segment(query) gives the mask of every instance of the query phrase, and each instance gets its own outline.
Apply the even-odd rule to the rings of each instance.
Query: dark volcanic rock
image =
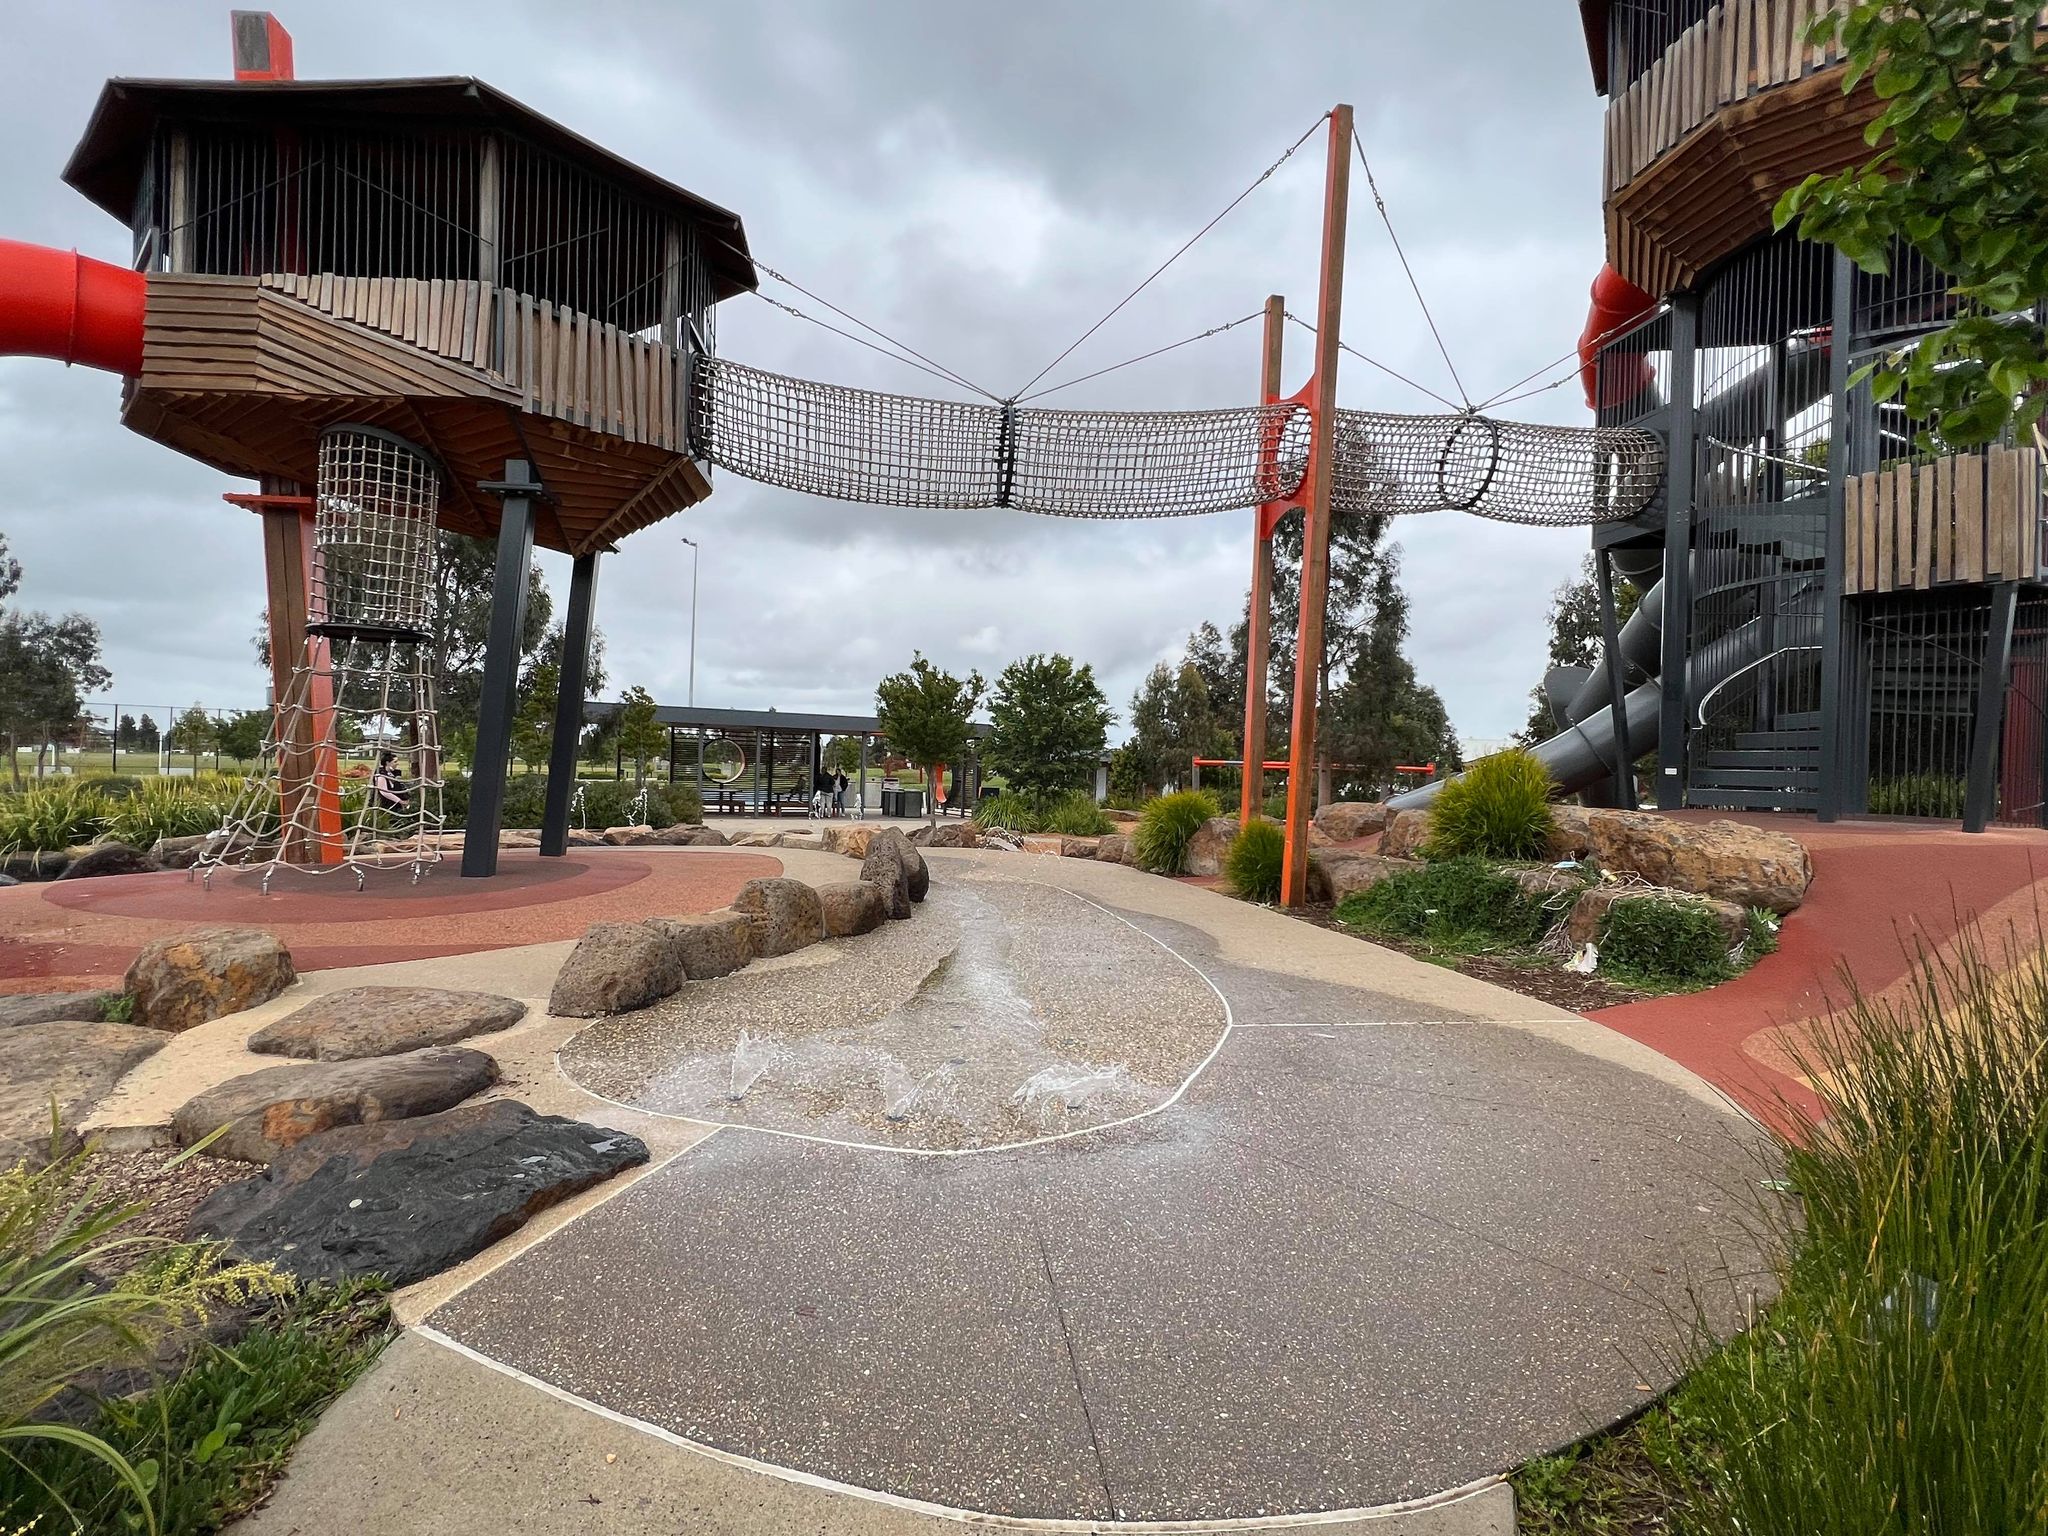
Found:
[[[229,1239],[239,1251],[312,1282],[376,1273],[401,1286],[437,1273],[510,1234],[539,1212],[649,1158],[646,1146],[634,1137],[559,1117],[539,1115],[521,1103],[499,1101],[416,1118],[341,1128],[311,1136],[277,1158],[264,1175],[215,1191],[192,1216],[189,1235]]]
[[[680,918],[649,918],[648,924],[667,936],[673,944],[688,980],[703,980],[724,976],[742,968],[754,958],[754,933],[751,919],[744,913],[728,909]]]
[[[497,1064],[487,1053],[461,1047],[440,1047],[398,1056],[277,1066],[229,1080],[189,1100],[172,1117],[173,1132],[181,1145],[191,1145],[224,1124],[229,1130],[206,1149],[211,1154],[265,1164],[306,1138],[338,1127],[418,1117],[448,1109],[498,1080]]]
[[[527,1011],[523,1002],[492,994],[418,987],[371,987],[350,988],[322,997],[258,1032],[246,1042],[250,1051],[314,1060],[333,1061],[392,1055],[433,1046],[451,1044],[477,1034],[501,1030],[518,1022]]]
[[[149,853],[118,842],[104,842],[96,845],[72,862],[58,878],[65,880],[156,872],[161,867]]]
[[[0,995],[0,1028],[56,1022],[97,1022],[101,1020],[106,1002],[119,994],[94,992]]]

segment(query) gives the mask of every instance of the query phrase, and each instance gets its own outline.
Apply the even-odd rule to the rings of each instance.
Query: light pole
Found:
[[[694,709],[694,660],[697,618],[699,547],[696,541],[684,536],[681,541],[692,549],[692,599],[689,655],[688,706]]]

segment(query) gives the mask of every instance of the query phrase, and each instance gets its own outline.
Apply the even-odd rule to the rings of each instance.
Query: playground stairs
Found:
[[[1811,811],[1816,809],[1820,774],[1820,737],[1818,712],[1782,714],[1772,730],[1737,733],[1728,747],[1703,748],[1694,754],[1687,797],[1688,805],[1715,809],[1751,811]]]

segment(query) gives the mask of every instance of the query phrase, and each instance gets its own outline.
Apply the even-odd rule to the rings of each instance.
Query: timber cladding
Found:
[[[2042,571],[2043,464],[2039,450],[1993,447],[1977,453],[1954,455],[1919,464],[1904,463],[1850,478],[1845,486],[1844,589],[1849,594],[1928,589],[1960,584],[2039,579]]]
[[[501,477],[507,458],[531,460],[550,496],[537,521],[537,542],[574,555],[602,548],[709,495],[709,484],[686,450],[686,399],[678,357],[662,344],[480,282],[299,275],[252,277],[151,274],[145,316],[144,362],[123,403],[129,427],[231,474],[314,482],[317,438],[325,427],[345,420],[380,426],[420,443],[441,460],[446,472],[440,522],[452,530],[481,536],[495,531],[499,509],[473,487]]]

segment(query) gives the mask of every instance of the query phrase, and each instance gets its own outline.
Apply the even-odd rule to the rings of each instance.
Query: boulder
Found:
[[[254,928],[211,928],[154,940],[144,947],[126,974],[124,989],[135,996],[134,1022],[156,1029],[180,1031],[266,1002],[297,980],[288,950],[273,934]]]
[[[1103,815],[1112,822],[1121,825],[1135,825],[1141,818],[1139,812],[1118,808],[1105,807],[1101,810]]]
[[[686,978],[680,958],[667,934],[649,923],[594,923],[578,943],[558,974],[550,995],[549,1014],[565,1017],[593,1017],[641,1009],[677,991]]]
[[[102,1019],[106,1005],[121,994],[93,991],[54,993],[0,995],[0,1029],[55,1022],[97,1022]]]
[[[159,838],[149,851],[159,868],[180,870],[192,867],[202,856],[223,857],[230,853],[245,853],[258,847],[258,840],[245,833],[229,834],[218,830],[201,834]]]
[[[634,1137],[560,1117],[539,1115],[521,1103],[498,1101],[402,1120],[350,1126],[312,1135],[278,1156],[263,1175],[215,1191],[196,1209],[187,1228],[189,1237],[227,1239],[244,1256],[273,1264],[307,1282],[332,1282],[376,1272],[398,1286],[417,1281],[459,1262],[516,1230],[536,1214],[649,1158],[647,1147]]]
[[[1072,858],[1095,859],[1099,858],[1099,839],[1092,837],[1065,837],[1062,842],[1061,853],[1063,857]]]
[[[162,1032],[123,1024],[80,1021],[30,1023],[0,1031],[0,1170],[26,1158],[39,1167],[50,1152],[53,1104],[62,1128],[65,1148],[77,1145],[76,1126],[128,1071],[163,1047],[169,1037]]]
[[[474,1035],[508,1028],[524,1017],[527,1005],[514,999],[481,992],[398,986],[368,986],[348,989],[323,996],[254,1034],[246,1043],[250,1051],[311,1060],[334,1061],[399,1054],[432,1046],[451,1044]]]
[[[600,835],[602,842],[609,846],[630,846],[646,842],[654,836],[654,829],[646,823],[606,828]]]
[[[653,832],[641,841],[648,846],[727,846],[729,841],[724,833],[697,824],[677,823],[667,828]]]
[[[1420,857],[1430,835],[1431,827],[1430,813],[1425,809],[1412,809],[1395,812],[1387,823],[1380,850],[1383,855],[1396,858],[1411,859]]]
[[[1309,854],[1307,885],[1310,901],[1335,903],[1356,892],[1364,890],[1395,874],[1423,868],[1420,861],[1332,849],[1316,849]]]
[[[1102,836],[1097,842],[1095,857],[1098,862],[1128,865],[1132,863],[1131,840],[1128,835],[1119,833]]]
[[[919,825],[905,834],[908,841],[913,847],[922,847],[930,844],[937,828],[928,823]]]
[[[744,967],[754,956],[753,924],[746,914],[727,909],[673,919],[661,918],[647,920],[649,925],[670,939],[687,980],[705,980],[727,975]]]
[[[1684,821],[1650,812],[1591,811],[1592,854],[1604,871],[1633,875],[1652,884],[1783,914],[1800,906],[1812,877],[1811,861],[1803,846],[1787,834],[1724,820],[1705,822]]]
[[[1052,834],[1024,834],[1019,841],[1023,852],[1058,857],[1065,855],[1065,838]]]
[[[0,872],[8,876],[13,883],[53,881],[61,877],[73,857],[69,851],[37,851],[33,852],[10,853],[0,857]]]
[[[1348,842],[1383,830],[1392,814],[1384,804],[1373,802],[1337,802],[1322,807],[1315,814],[1312,825],[1336,843]]]
[[[816,888],[821,910],[823,933],[826,938],[845,937],[869,932],[880,926],[888,916],[884,893],[878,884],[862,880],[826,883]]]
[[[854,858],[865,858],[874,837],[880,828],[868,825],[827,826],[822,833],[828,851]]]
[[[1747,930],[1747,909],[1732,903],[1671,890],[1655,890],[1629,886],[1595,885],[1585,890],[1571,909],[1566,924],[1566,934],[1575,946],[1599,941],[1602,926],[1612,907],[1627,901],[1648,899],[1698,904],[1711,911],[1719,924],[1728,948],[1732,949],[1746,938]]]
[[[732,910],[744,914],[751,924],[755,954],[764,958],[789,953],[817,942],[823,936],[823,918],[817,893],[804,882],[784,877],[756,878],[745,883],[732,901]]]
[[[933,829],[925,845],[934,848],[959,848],[970,849],[980,846],[979,827],[971,820],[944,823]]]
[[[879,829],[870,843],[862,865],[861,878],[874,880],[879,884],[888,885],[882,872],[892,864],[900,870],[904,901],[901,912],[896,901],[890,900],[890,916],[909,917],[908,903],[919,902],[925,898],[929,884],[929,872],[922,855],[897,827]]]
[[[1188,842],[1184,862],[1184,873],[1199,876],[1216,876],[1222,873],[1223,862],[1240,829],[1238,820],[1232,816],[1219,816],[1205,821]]]
[[[95,845],[72,861],[58,878],[64,880],[149,873],[155,872],[161,867],[149,853],[119,842],[104,842]]]
[[[223,1125],[229,1129],[206,1149],[211,1155],[264,1164],[310,1136],[339,1127],[410,1118],[448,1109],[498,1080],[497,1064],[487,1053],[463,1047],[439,1047],[389,1057],[283,1065],[233,1078],[188,1100],[172,1116],[172,1131],[180,1145],[191,1145]]]
[[[1558,910],[1562,910],[1562,899],[1575,896],[1586,887],[1583,876],[1573,871],[1548,868],[1514,868],[1507,871],[1524,894],[1548,902],[1555,899],[1559,902]]]
[[[0,890],[20,884],[19,880],[12,875],[0,872]]]
[[[912,903],[920,903],[926,899],[929,887],[929,869],[920,851],[907,840],[899,829],[889,827],[880,835],[881,841],[896,843],[907,876],[906,889]]]
[[[1552,809],[1553,825],[1546,851],[1553,860],[1581,860],[1588,856],[1592,848],[1592,823],[1595,812],[1584,807],[1570,804],[1553,804]]]

